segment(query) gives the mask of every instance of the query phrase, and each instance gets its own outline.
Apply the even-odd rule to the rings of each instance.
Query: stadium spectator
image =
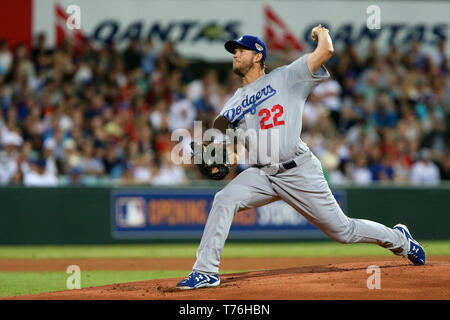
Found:
[[[440,175],[439,168],[432,161],[431,155],[431,151],[427,149],[423,149],[420,156],[420,160],[413,165],[411,171],[411,182],[416,185],[434,185],[440,183]]]
[[[440,171],[441,179],[444,180],[450,180],[450,153],[446,153],[448,154],[444,156],[443,157],[440,163]]]
[[[326,111],[325,107],[321,104],[320,104],[316,95],[312,93],[309,97],[309,98],[305,104],[302,121],[303,121],[302,128],[303,126],[303,130],[307,130],[312,127],[313,127],[318,123],[321,113],[327,112]]]
[[[123,54],[124,64],[125,62],[125,67],[127,71],[133,71],[137,68],[141,66],[141,53],[138,47],[140,41],[136,38],[132,38],[130,41],[128,46],[125,50]]]
[[[3,149],[0,153],[0,185],[8,185],[13,178],[15,174],[19,169],[18,166],[17,159],[19,155],[19,151],[18,151],[22,144],[23,140],[21,136],[15,132],[11,132],[5,129],[0,132],[0,143],[3,147]]]
[[[331,144],[327,151],[323,153],[320,159],[324,170],[324,173],[329,183],[335,185],[348,183],[348,179],[345,175],[342,169],[342,164],[345,163],[346,155],[346,151],[343,151],[342,145],[340,140],[336,140],[335,142]]]
[[[168,124],[170,132],[180,128],[188,129],[192,128],[197,117],[197,113],[200,112],[196,106],[192,104],[190,100],[186,98],[181,98],[177,101],[176,101],[170,106]],[[207,120],[211,118],[211,117],[208,113],[209,117],[203,120]]]
[[[89,175],[100,176],[104,174],[105,170],[104,165],[100,158],[95,154],[95,145],[93,140],[89,139],[84,143],[83,148],[80,164],[80,169],[82,173]]]
[[[8,42],[5,40],[1,40],[0,43],[0,75],[6,75],[10,71],[13,61],[13,56],[8,47]]]
[[[155,67],[155,65],[158,55],[157,49],[155,47],[152,40],[147,38],[144,42],[142,50],[141,59],[141,67],[145,74],[147,76],[151,75]]]
[[[336,127],[339,128],[340,122],[342,103],[341,99],[341,95],[342,89],[340,84],[334,79],[331,77],[323,81],[315,88],[313,92],[318,102],[324,106],[329,110],[331,119],[333,120]]]
[[[135,164],[133,170],[133,180],[137,183],[146,184],[151,183],[153,176],[154,165],[153,162],[153,157],[151,153],[149,152],[143,153],[145,154],[140,155]]]
[[[186,175],[183,168],[179,166],[174,165],[170,158],[170,151],[163,154],[160,158],[161,164],[156,171],[154,177],[152,181],[154,185],[174,185],[183,184],[187,182]]]
[[[30,162],[28,166],[22,166],[23,174],[23,182],[25,186],[41,187],[56,186],[58,185],[58,181],[57,177],[54,172],[53,172],[47,168],[46,161],[43,159],[39,159],[35,161]]]
[[[365,154],[361,153],[356,156],[354,167],[351,172],[351,181],[359,185],[367,185],[371,183],[372,181],[372,172],[368,169],[367,164],[367,157]]]

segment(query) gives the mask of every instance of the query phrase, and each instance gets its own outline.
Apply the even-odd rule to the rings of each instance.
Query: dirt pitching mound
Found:
[[[384,259],[380,260],[368,259],[364,262],[354,262],[307,265],[292,267],[221,275],[221,287],[192,290],[177,290],[174,285],[183,278],[177,278],[143,281],[110,285],[73,290],[7,298],[7,299],[70,300],[107,300],[111,299],[120,300],[133,299],[166,300],[306,300],[337,299],[341,300],[382,299],[408,300],[421,299],[429,299],[450,300],[450,261],[447,257],[438,259],[429,259],[426,266],[413,266],[407,259]],[[369,272],[372,265],[379,266],[379,289],[369,289],[368,284],[373,286],[377,284],[375,277],[376,273]]]

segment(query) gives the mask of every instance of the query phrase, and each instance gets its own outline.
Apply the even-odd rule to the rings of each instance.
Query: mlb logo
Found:
[[[146,202],[144,198],[140,197],[119,197],[116,201],[116,222],[119,227],[126,228],[132,228],[145,227],[146,223]]]

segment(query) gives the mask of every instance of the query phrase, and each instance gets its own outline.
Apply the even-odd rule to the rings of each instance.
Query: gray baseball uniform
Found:
[[[235,95],[227,102],[217,118],[215,123],[225,120],[237,130],[245,133],[251,130],[256,132],[258,148],[270,143],[269,150],[276,150],[276,158],[271,154],[270,159],[258,157],[253,165],[241,173],[216,194],[208,217],[197,253],[197,260],[192,270],[207,273],[218,273],[221,253],[235,214],[241,210],[257,207],[282,199],[289,204],[332,239],[342,243],[375,243],[399,255],[405,255],[409,245],[401,232],[372,221],[350,218],[345,215],[337,203],[324,177],[320,161],[312,153],[300,137],[304,104],[311,91],[323,79],[330,75],[323,65],[313,75],[309,69],[305,55],[288,65],[278,68],[236,91]],[[276,132],[277,140],[261,141],[260,132]]]

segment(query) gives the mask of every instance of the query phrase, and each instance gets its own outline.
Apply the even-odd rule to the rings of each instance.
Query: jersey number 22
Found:
[[[260,110],[258,114],[258,116],[263,116],[263,117],[260,121],[260,126],[262,130],[267,129],[269,129],[275,126],[279,126],[285,124],[284,120],[279,120],[279,119],[283,114],[283,106],[279,105],[274,105],[270,111],[266,108]],[[273,124],[271,123],[266,123],[272,116],[273,114]]]

